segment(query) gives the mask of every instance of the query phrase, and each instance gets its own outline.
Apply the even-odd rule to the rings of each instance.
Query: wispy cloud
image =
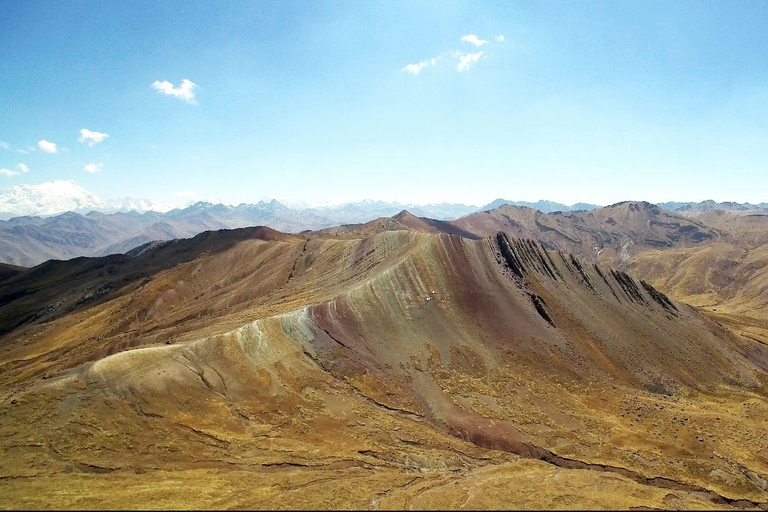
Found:
[[[184,198],[191,198],[197,196],[196,192],[192,191],[178,191],[171,194],[175,197]]]
[[[80,130],[81,135],[77,142],[84,143],[88,143],[89,147],[93,147],[104,140],[110,136],[105,133],[95,132],[84,128]]]
[[[21,172],[25,173],[29,172],[29,168],[23,163],[19,163],[17,167]]]
[[[56,144],[45,140],[42,140],[38,142],[38,147],[44,152],[52,154],[57,152]]]
[[[407,72],[416,75],[429,66],[434,67],[442,60],[448,61],[456,63],[456,70],[460,72],[468,70],[481,59],[485,60],[489,56],[487,52],[481,51],[474,53],[469,53],[459,50],[447,51],[436,57],[418,62],[414,64],[409,64],[399,70],[402,72]],[[461,41],[470,43],[478,47],[489,43],[489,41],[480,39],[474,33],[461,37]],[[500,43],[504,41],[504,36],[500,35],[495,38],[496,43]],[[491,42],[489,47],[502,47]]]
[[[468,69],[475,63],[480,59],[484,52],[483,51],[472,54],[468,53],[464,54],[457,52],[457,58],[459,59],[459,63],[457,65],[457,71],[464,71]]]
[[[155,81],[151,86],[159,92],[167,95],[171,95],[184,100],[191,104],[196,104],[194,90],[197,86],[194,83],[187,79],[183,79],[181,83],[178,87],[174,87],[173,84],[167,81]]]
[[[20,174],[16,171],[4,168],[0,168],[0,175],[4,176],[8,176],[8,177],[17,175]]]
[[[5,150],[10,149],[10,144],[4,141],[0,141],[0,149],[4,149]]]
[[[92,163],[84,166],[85,171],[89,172],[90,173],[95,173],[101,171],[103,167],[103,163],[94,164],[96,163]]]
[[[415,64],[409,64],[402,68],[401,71],[409,72],[416,75],[425,67],[429,65],[433,67],[441,60],[442,56],[438,56]]]
[[[480,40],[477,36],[470,34],[471,35],[466,35],[461,38],[461,41],[469,42],[469,43],[473,44],[477,47],[482,46],[482,45],[487,43],[489,41],[485,40]]]

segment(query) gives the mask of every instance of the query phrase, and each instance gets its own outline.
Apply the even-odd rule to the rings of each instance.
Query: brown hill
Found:
[[[476,239],[482,237],[457,227],[452,221],[443,221],[415,216],[405,209],[395,216],[376,219],[363,224],[351,224],[322,229],[311,233],[315,235],[330,235],[349,238],[359,238],[389,231],[400,231],[405,230],[426,233],[439,233],[454,234],[469,238]]]
[[[635,255],[628,266],[632,272],[651,282],[674,297],[706,309],[708,314],[744,334],[768,344],[768,214],[742,214],[719,211],[696,215],[694,219],[712,226],[722,234],[721,238],[714,242],[695,247],[645,251]]]
[[[134,285],[162,270],[211,252],[224,251],[241,241],[254,239],[263,240],[290,240],[296,238],[265,227],[237,229],[201,233],[193,238],[146,244],[125,254],[116,254],[100,258],[81,257],[65,261],[51,260],[30,269],[20,267],[6,266],[8,277],[0,282],[0,336],[22,325],[43,323],[88,306],[108,300],[124,293]]]
[[[491,236],[500,230],[516,237],[531,238],[542,242],[549,248],[572,252],[589,261],[599,261],[608,266],[625,268],[633,255],[652,248],[695,247],[723,237],[719,231],[696,220],[666,211],[646,202],[629,201],[591,211],[561,212],[545,214],[530,208],[505,205],[491,211],[476,213],[450,223],[456,227],[479,236]]]
[[[650,285],[620,271],[588,264],[565,252],[547,250],[539,243],[499,235],[475,240],[452,234],[419,232],[403,228],[356,236],[352,233],[294,236],[223,234],[224,240],[187,241],[185,256],[105,298],[43,323],[36,321],[16,327],[0,339],[0,445],[6,456],[0,460],[0,504],[7,507],[117,505],[130,496],[136,506],[335,507],[431,508],[440,507],[662,507],[764,506],[768,492],[765,436],[768,347],[732,333],[685,304],[673,302]],[[37,282],[53,281],[60,268],[38,268]],[[82,285],[67,288],[63,278],[58,296],[67,297]],[[132,257],[149,263],[154,247]],[[422,224],[406,216],[395,222]]]
[[[768,217],[768,213],[755,211],[734,212],[719,210],[671,213],[644,202],[625,202],[588,212],[571,212],[560,214],[546,214],[527,208],[504,206],[492,211],[475,214],[453,222],[458,227],[479,235],[487,235],[499,230],[517,236],[530,237],[540,241],[548,247],[573,252],[585,260],[624,269],[651,283],[674,298],[705,308],[710,316],[747,336],[768,344]]]
[[[2,263],[0,263],[0,282],[5,280],[18,274],[26,270],[24,267],[19,267],[19,266]]]

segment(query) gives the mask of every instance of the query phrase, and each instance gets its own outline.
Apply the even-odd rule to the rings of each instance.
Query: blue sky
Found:
[[[768,2],[498,2],[307,2],[0,1],[0,170],[0,187],[69,179],[105,198],[129,195],[176,203],[218,197],[226,203],[255,202],[265,196],[291,201],[312,200],[336,202],[366,198],[421,203],[444,201],[483,204],[497,198],[607,204],[623,200],[703,200],[768,201]],[[41,141],[56,143],[56,153],[42,151]],[[185,92],[179,88],[185,79],[195,84]]]

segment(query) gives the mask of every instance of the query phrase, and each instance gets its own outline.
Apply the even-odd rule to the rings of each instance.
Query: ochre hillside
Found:
[[[700,307],[710,316],[727,325],[732,329],[763,343],[768,343],[768,215],[764,214],[715,211],[690,215],[693,219],[716,229],[723,235],[720,239],[700,246],[646,251],[636,254],[628,265],[631,272],[646,279],[676,298]]]
[[[720,238],[721,232],[700,222],[677,213],[669,212],[647,202],[629,201],[590,211],[558,212],[545,214],[535,209],[508,205],[504,205],[492,210],[473,214],[451,222],[452,225],[474,235],[490,236],[501,230],[513,236],[538,240],[548,247],[573,253],[585,259],[598,261],[609,266],[623,268],[632,256],[650,248],[695,247]]]
[[[134,269],[152,269],[92,301],[77,302],[85,283],[99,283],[98,259],[85,266],[76,260],[35,268],[0,283],[6,300],[0,310],[5,326],[20,308],[55,300],[69,305],[59,314],[27,318],[0,338],[1,505],[5,507],[76,507],[265,508],[587,508],[693,508],[766,507],[768,485],[766,377],[768,346],[733,331],[633,275],[497,231],[484,238],[442,232],[444,227],[402,213],[394,230],[380,224],[304,236],[234,230],[215,242],[213,234],[182,242],[177,260],[152,267],[153,258],[170,246],[147,247],[114,264],[116,275],[134,276]],[[47,282],[56,283],[54,297],[42,290]]]

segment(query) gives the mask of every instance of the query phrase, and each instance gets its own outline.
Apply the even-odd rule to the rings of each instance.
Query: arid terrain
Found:
[[[627,202],[596,210],[545,214],[529,208],[506,205],[449,222],[425,219],[406,212],[372,222],[288,235],[265,227],[207,232],[188,239],[146,244],[121,255],[47,262],[30,269],[2,264],[0,278],[0,508],[299,508],[432,509],[437,508],[768,509],[768,214],[751,212],[669,212],[649,203]]]

